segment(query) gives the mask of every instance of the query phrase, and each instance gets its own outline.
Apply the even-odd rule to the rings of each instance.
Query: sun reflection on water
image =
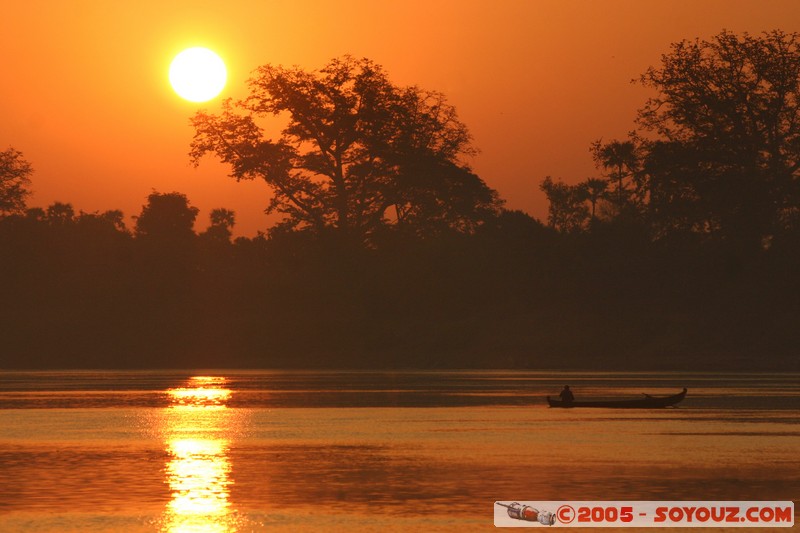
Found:
[[[226,403],[230,398],[233,392],[225,387],[227,381],[224,377],[202,376],[197,376],[190,379],[187,387],[168,389],[167,393],[169,396],[172,408],[186,407],[192,409],[226,408]]]
[[[232,411],[226,405],[232,394],[223,377],[198,376],[190,379],[186,386],[167,390],[171,405],[164,411],[165,437],[169,459],[165,469],[166,481],[170,488],[171,498],[163,516],[163,531],[171,533],[216,533],[236,531],[235,514],[230,502],[231,466],[229,455],[230,438],[236,431],[237,421]]]

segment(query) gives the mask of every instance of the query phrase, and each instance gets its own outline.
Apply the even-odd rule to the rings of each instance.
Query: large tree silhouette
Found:
[[[659,136],[650,144],[645,162],[653,204],[662,231],[683,229],[715,235],[748,249],[758,249],[768,239],[797,224],[800,206],[800,34],[775,30],[758,36],[736,35],[725,31],[709,40],[683,41],[673,44],[670,52],[663,56],[660,67],[650,67],[641,78],[641,83],[658,91],[639,112],[638,123],[646,130]]]
[[[371,61],[347,56],[333,60],[319,72],[268,65],[258,68],[248,83],[250,96],[240,102],[225,101],[221,114],[197,113],[191,121],[196,131],[190,155],[196,165],[205,154],[212,153],[231,166],[231,176],[237,179],[263,179],[275,192],[267,210],[285,214],[284,228],[309,229],[320,232],[333,228],[342,235],[366,241],[380,228],[393,225],[428,234],[450,229],[470,233],[500,206],[497,196],[463,161],[463,156],[475,153],[468,130],[442,94],[413,87],[400,87],[391,83],[383,69]],[[287,119],[278,139],[268,138],[262,128],[264,118],[277,114]]]

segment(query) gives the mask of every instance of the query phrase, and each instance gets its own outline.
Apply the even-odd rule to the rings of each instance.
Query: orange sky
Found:
[[[187,121],[197,108],[218,109],[219,99],[199,105],[183,101],[170,89],[166,74],[172,57],[186,46],[206,46],[218,52],[227,63],[229,81],[220,98],[244,96],[244,82],[255,67],[267,63],[319,68],[333,57],[347,53],[371,58],[384,66],[397,84],[412,84],[445,92],[471,130],[481,153],[469,163],[507,201],[507,205],[544,219],[547,205],[537,185],[546,174],[574,182],[594,174],[588,147],[594,139],[624,137],[647,93],[629,81],[657,62],[671,42],[685,38],[707,38],[724,29],[757,33],[769,29],[800,30],[800,2],[793,0],[600,0],[402,1],[189,1],[26,0],[5,3],[0,22],[0,149],[15,146],[34,166],[32,205],[45,206],[55,201],[69,202],[82,211],[122,209],[127,216],[137,215],[151,190],[184,192],[201,211],[197,228],[205,226],[210,208],[227,207],[237,211],[237,234],[251,236],[271,223],[263,213],[270,191],[260,182],[235,183],[220,164],[208,158],[199,169],[191,168],[187,154],[193,131]]]

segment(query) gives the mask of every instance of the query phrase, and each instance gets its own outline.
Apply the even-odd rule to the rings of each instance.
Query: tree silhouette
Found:
[[[24,217],[28,220],[32,222],[41,222],[45,220],[46,216],[45,210],[39,207],[33,207],[25,210]]]
[[[551,227],[562,233],[574,233],[583,229],[589,216],[589,211],[586,205],[587,195],[586,187],[579,185],[568,185],[560,181],[556,182],[548,175],[540,185],[540,189],[544,192],[549,202],[548,223]]]
[[[12,148],[0,152],[0,215],[6,214],[21,213],[25,210],[25,201],[30,192],[27,188],[30,184],[30,176],[33,171],[32,166],[23,157],[22,153]]]
[[[74,222],[75,218],[75,212],[73,206],[69,203],[55,202],[46,208],[46,219],[51,226],[66,226]]]
[[[663,56],[660,67],[650,67],[639,81],[659,92],[639,111],[638,122],[642,128],[659,136],[648,148],[647,167],[654,190],[681,202],[672,220],[663,197],[658,201],[666,225],[688,226],[697,231],[715,235],[749,249],[760,249],[764,239],[781,233],[797,222],[800,200],[800,34],[774,30],[756,37],[745,33],[741,36],[725,31],[708,40],[683,41],[673,44],[670,52]]]
[[[118,231],[123,233],[127,233],[127,228],[124,219],[124,213],[120,210],[108,210],[99,215],[102,219],[110,224]]]
[[[583,186],[588,200],[591,206],[590,216],[592,221],[596,221],[596,208],[599,201],[603,199],[607,198],[608,186],[608,182],[604,180],[596,178],[589,178],[582,184]]]
[[[143,207],[140,215],[136,217],[135,234],[138,238],[157,240],[164,242],[176,242],[185,241],[194,236],[193,226],[198,212],[197,208],[190,206],[188,198],[184,194],[175,192],[167,193],[154,192],[147,197],[147,203]]]
[[[139,288],[139,293],[134,301],[135,308],[152,319],[158,318],[156,327],[166,338],[176,338],[191,321],[192,295],[198,266],[197,241],[193,226],[199,210],[191,205],[184,194],[176,192],[162,193],[154,191],[149,196],[139,215],[135,218],[134,237],[136,284]],[[161,299],[160,303],[152,302],[153,298]]]
[[[210,218],[210,225],[203,234],[204,237],[209,238],[215,241],[225,242],[229,242],[232,236],[232,230],[235,225],[235,215],[234,211],[223,208],[212,209],[209,216]]]
[[[129,236],[124,220],[124,213],[120,210],[111,210],[101,213],[91,213],[81,212],[76,221],[77,225],[94,232],[97,234],[103,233],[109,235],[116,234]]]
[[[378,229],[392,224],[412,226],[422,234],[445,227],[459,231],[472,231],[487,216],[495,215],[500,204],[496,194],[461,161],[462,156],[475,154],[468,131],[442,94],[417,88],[392,85],[383,69],[368,59],[357,60],[348,56],[333,60],[319,72],[265,65],[257,69],[249,81],[250,97],[238,102],[225,101],[220,116],[199,111],[191,121],[196,131],[191,151],[192,161],[197,165],[204,154],[213,153],[231,167],[231,176],[237,179],[264,179],[275,192],[267,210],[285,214],[283,228],[322,231],[332,228],[345,236],[365,242]],[[260,123],[266,116],[285,115],[287,122],[277,140],[266,138]]]
[[[601,168],[610,171],[608,178],[609,182],[614,184],[615,190],[608,195],[608,199],[615,205],[618,214],[623,212],[629,206],[641,198],[641,188],[637,186],[635,178],[639,162],[636,145],[632,140],[624,141],[615,140],[604,144],[599,140],[591,145],[591,151],[596,164]]]

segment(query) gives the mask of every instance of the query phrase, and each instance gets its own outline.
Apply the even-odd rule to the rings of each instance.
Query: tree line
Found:
[[[564,233],[593,231],[597,225],[620,224],[638,227],[650,240],[683,239],[722,243],[749,255],[772,246],[792,246],[800,228],[800,50],[799,34],[774,31],[759,36],[739,35],[724,31],[710,40],[681,41],[672,45],[670,53],[663,56],[660,67],[650,67],[636,82],[654,90],[655,94],[638,112],[635,128],[625,140],[599,141],[592,144],[590,152],[601,174],[572,186],[548,177],[540,185],[550,201],[548,224]]]
[[[653,89],[627,140],[596,141],[590,148],[599,174],[573,185],[547,176],[540,184],[550,204],[546,223],[504,207],[501,198],[464,161],[476,152],[468,131],[442,93],[394,85],[381,67],[368,59],[337,58],[318,72],[264,65],[253,73],[247,99],[224,102],[220,113],[196,113],[190,158],[198,165],[207,154],[228,164],[232,179],[263,179],[274,193],[267,210],[283,214],[283,222],[253,238],[232,238],[236,213],[222,208],[211,211],[209,228],[198,234],[193,229],[199,212],[184,194],[152,192],[129,229],[121,212],[76,213],[70,204],[56,203],[44,209],[25,206],[33,168],[14,148],[0,153],[0,277],[4,291],[0,320],[0,367],[343,367],[708,368],[794,368],[800,328],[800,190],[799,35],[775,31],[756,36],[723,32],[710,40],[680,41],[637,81]]]

